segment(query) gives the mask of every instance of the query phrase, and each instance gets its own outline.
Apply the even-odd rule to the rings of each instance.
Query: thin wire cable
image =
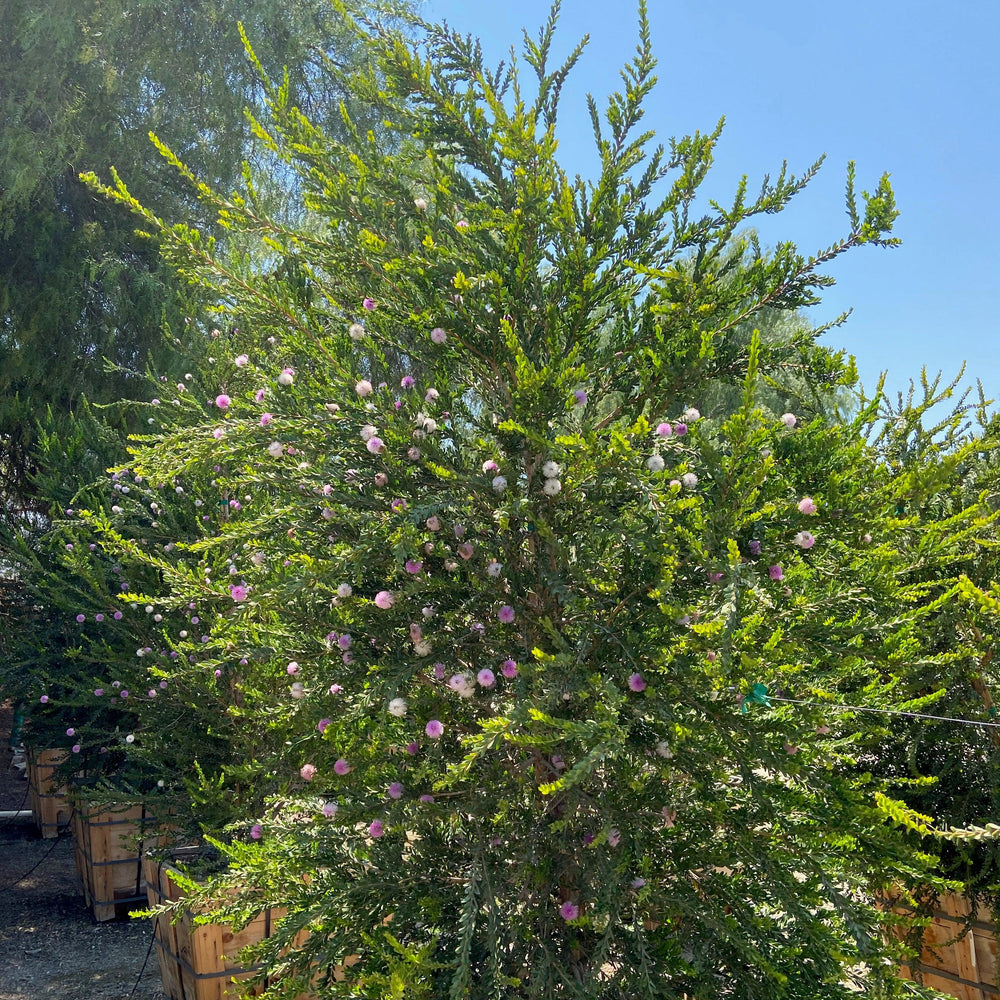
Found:
[[[770,701],[776,701],[813,707],[825,710],[830,709],[846,711],[855,711],[886,715],[945,722],[989,728],[1000,728],[1000,723],[977,720],[965,719],[898,710],[880,709],[872,707],[848,705],[832,702],[815,702],[783,697],[777,695],[767,694],[766,698]]]
[[[138,988],[145,973],[146,968],[150,958],[156,938],[155,934],[156,926],[154,921],[153,926],[153,931],[150,937],[150,941],[147,952],[138,976],[133,986],[131,991],[125,999],[130,1000],[135,995]]]
[[[17,810],[12,811],[18,813],[22,811],[28,799],[30,792],[30,785],[26,785],[24,795]],[[5,820],[0,821],[0,828],[14,824],[14,818],[13,816]]]
[[[5,892],[22,882],[41,866],[49,857],[55,848],[62,841],[65,834],[61,834],[56,838],[54,838],[51,845],[42,858],[27,871],[17,879],[4,886],[0,887],[0,892]]]

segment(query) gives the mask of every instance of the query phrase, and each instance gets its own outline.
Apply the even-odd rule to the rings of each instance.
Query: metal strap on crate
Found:
[[[264,966],[258,965],[247,967],[240,967],[214,972],[196,972],[192,966],[182,957],[174,953],[156,937],[155,942],[162,953],[190,974],[195,980],[216,979],[254,973]]]
[[[973,988],[981,993],[986,998],[1000,997],[1000,992],[994,987],[987,983],[980,981],[971,981],[947,970],[925,965],[922,962],[919,966],[919,971],[922,975],[931,976],[942,979],[949,983]],[[915,965],[904,961],[902,965],[913,974]]]
[[[265,967],[262,963],[247,967],[239,967],[213,972],[197,972],[184,958],[170,950],[159,937],[159,917],[154,922],[154,942],[161,953],[187,972],[196,981],[217,979],[225,977],[232,977],[252,974]],[[157,885],[152,885],[147,881],[145,885],[147,889],[151,889],[160,900],[171,901],[160,889],[163,866],[169,862],[162,858],[157,861]],[[271,932],[271,910],[267,907],[264,911],[265,927],[265,937],[269,937]]]
[[[87,851],[85,857],[91,868],[98,868],[129,864],[136,865],[136,873],[134,895],[107,900],[93,900],[91,905],[98,906],[114,905],[147,901],[142,874],[142,841],[135,857],[122,858],[100,861],[93,859]],[[91,827],[121,826],[136,824],[133,819],[91,820],[88,815],[86,819],[87,825]],[[143,837],[147,822],[157,823],[156,817],[147,816],[145,802],[140,804],[141,815],[138,820],[139,834]]]

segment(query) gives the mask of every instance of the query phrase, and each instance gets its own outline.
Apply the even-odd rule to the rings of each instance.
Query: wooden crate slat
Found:
[[[177,954],[176,929],[172,926],[169,915],[161,914],[154,917],[154,937],[164,990],[172,1000],[185,1000],[179,967],[173,957]],[[161,864],[149,858],[143,860],[143,871],[148,903],[151,908],[159,905],[172,899],[169,875],[163,872]]]
[[[904,965],[900,970],[901,978],[912,979],[919,975],[925,984],[961,1000],[1000,1000],[1000,987],[998,983],[998,940],[990,911],[983,907],[978,908],[971,929],[961,937],[970,913],[968,901],[960,894],[946,894],[939,898],[929,924],[924,929],[918,973]]]
[[[146,903],[146,892],[143,886],[140,848],[136,840],[148,822],[155,822],[141,805],[115,806],[90,803],[80,800],[74,812],[73,828],[77,868],[83,882],[85,898],[97,921],[101,922],[123,916]]]
[[[160,960],[164,990],[172,1000],[236,1000],[238,986],[232,981],[247,979],[255,971],[239,964],[239,951],[246,946],[258,943],[267,937],[284,912],[276,909],[258,916],[239,932],[224,924],[195,924],[192,915],[185,913],[173,926],[168,915],[156,918],[154,933]],[[169,865],[146,857],[143,862],[149,902],[153,906],[180,899],[183,895],[171,878]],[[306,994],[298,1000],[311,1000]]]
[[[931,987],[956,998],[956,1000],[993,1000],[994,994],[985,994],[978,984],[965,982],[941,970],[921,969],[921,980],[924,985]],[[904,978],[910,979],[916,978],[907,974]]]
[[[61,828],[70,822],[71,807],[65,786],[56,786],[53,775],[56,770],[68,757],[67,751],[59,749],[45,749],[41,750],[29,748],[26,755],[29,786],[29,799],[35,822],[41,836],[46,839],[58,837]]]
[[[980,931],[976,930],[976,957],[980,981],[990,984],[997,984],[1000,979],[1000,958],[998,952],[1000,945],[995,934]],[[996,996],[1000,996],[999,988]]]

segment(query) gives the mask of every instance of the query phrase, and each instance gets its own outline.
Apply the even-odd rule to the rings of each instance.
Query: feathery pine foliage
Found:
[[[159,407],[156,427],[134,442],[121,514],[88,507],[68,530],[91,531],[100,550],[143,563],[153,582],[124,599],[163,615],[150,676],[168,683],[163,695],[142,704],[136,743],[149,761],[186,726],[157,727],[164,705],[210,706],[241,748],[198,763],[221,800],[249,783],[276,790],[260,813],[238,817],[225,832],[232,871],[199,895],[232,915],[281,904],[290,914],[262,951],[270,972],[287,973],[268,995],[461,998],[792,998],[920,995],[896,981],[877,893],[931,879],[934,857],[920,848],[932,822],[904,806],[895,778],[866,768],[878,722],[835,705],[918,706],[906,677],[927,623],[956,590],[929,593],[924,579],[991,522],[974,502],[915,541],[904,500],[976,453],[970,442],[949,457],[899,470],[871,442],[876,404],[846,420],[799,420],[761,406],[761,389],[791,367],[805,386],[851,381],[850,367],[803,336],[784,342],[730,336],[765,308],[796,309],[819,301],[822,263],[859,245],[890,245],[895,208],[886,178],[858,204],[848,172],[849,233],[812,257],[785,243],[767,256],[749,239],[733,254],[733,237],[758,212],[778,212],[809,181],[786,173],[700,215],[695,204],[721,130],[654,147],[640,124],[655,72],[644,5],[640,5],[640,46],[603,112],[590,102],[602,173],[592,184],[559,169],[553,132],[561,87],[583,46],[555,71],[548,67],[557,9],[518,66],[487,68],[474,41],[422,24],[416,41],[341,13],[372,60],[341,78],[346,92],[379,108],[385,132],[365,131],[345,108],[341,137],[322,130],[296,107],[287,85],[264,83],[270,116],[254,123],[258,137],[299,177],[305,208],[326,225],[307,231],[268,215],[257,201],[196,188],[203,205],[258,252],[226,260],[193,224],[164,222],[116,179],[101,191],[134,212],[184,279],[198,283],[240,333],[228,357]],[[121,524],[189,504],[188,487],[217,498],[202,536],[130,543]],[[739,387],[736,410],[695,412],[707,385]],[[767,690],[802,693],[829,709],[772,701]],[[351,954],[361,958],[339,982],[331,970]],[[178,155],[159,145],[183,177],[196,178]],[[283,950],[301,928],[311,934],[302,949]],[[184,623],[198,615],[204,639]],[[529,95],[524,63],[538,78]]]

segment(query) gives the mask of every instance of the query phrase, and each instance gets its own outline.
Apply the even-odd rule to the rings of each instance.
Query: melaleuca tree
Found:
[[[197,188],[203,205],[260,250],[238,263],[218,257],[195,225],[160,221],[118,179],[100,191],[137,212],[174,267],[240,321],[241,339],[210,381],[166,408],[155,431],[135,441],[128,468],[172,507],[174,480],[210,477],[222,497],[251,500],[201,538],[156,555],[124,546],[157,573],[158,585],[128,598],[172,614],[195,605],[205,641],[165,626],[162,644],[183,654],[159,667],[171,691],[226,687],[225,712],[255,735],[238,764],[219,766],[221,785],[255,775],[277,790],[263,810],[229,825],[231,872],[196,897],[232,915],[280,904],[289,914],[263,952],[273,995],[479,997],[796,997],[901,996],[878,894],[930,878],[933,859],[914,838],[922,823],[858,759],[871,744],[869,717],[836,712],[848,697],[894,708],[894,687],[874,681],[901,666],[925,619],[900,577],[908,528],[895,511],[900,490],[870,443],[871,407],[846,420],[800,419],[759,406],[760,387],[794,355],[806,384],[840,378],[835,359],[810,355],[802,338],[770,344],[729,336],[765,308],[795,309],[818,301],[822,263],[856,246],[890,244],[895,207],[885,178],[859,208],[848,173],[849,234],[812,258],[785,243],[768,256],[750,242],[733,256],[733,234],[758,212],[778,212],[809,180],[782,173],[750,200],[742,184],[729,208],[694,209],[720,131],[655,147],[639,127],[655,69],[644,6],[640,5],[640,46],[603,113],[590,101],[602,172],[595,183],[568,178],[555,161],[554,126],[561,87],[583,47],[554,72],[547,67],[556,13],[523,56],[539,83],[529,95],[516,68],[487,68],[476,42],[421,24],[415,41],[342,14],[372,55],[366,70],[343,75],[345,90],[378,108],[387,131],[329,136],[296,107],[286,86],[265,83],[270,113],[255,131],[299,179],[306,209],[325,224],[304,230],[268,216],[256,203]],[[738,406],[698,412],[705,385],[739,387]],[[977,515],[965,509],[926,544],[931,560]],[[117,520],[92,512],[84,517],[111,551],[123,548]],[[827,708],[776,701],[779,692],[803,694]],[[178,738],[148,725],[138,745]],[[162,147],[181,175],[196,180],[179,157]]]
[[[105,470],[124,457],[118,419],[97,413],[85,403],[58,431],[43,431],[38,444],[40,470],[34,484],[50,509],[48,518],[34,512],[0,525],[4,550],[17,584],[4,607],[4,658],[0,679],[3,692],[28,708],[25,739],[35,748],[66,749],[68,771],[77,787],[100,779],[120,793],[140,794],[154,786],[161,772],[130,766],[127,751],[136,730],[135,699],[156,698],[158,685],[151,686],[141,657],[149,655],[152,621],[136,603],[121,598],[153,578],[144,563],[112,556],[100,548],[92,532],[81,529],[73,504],[103,510],[118,518],[121,542],[147,548],[150,524],[130,521],[121,505],[139,485],[117,473],[109,477]],[[175,506],[165,526],[173,538],[190,533],[193,519]]]
[[[213,779],[224,763],[238,764],[248,746],[261,753],[257,730],[226,713],[233,708],[209,663],[195,654],[206,640],[194,602],[164,612],[137,601],[136,592],[157,590],[163,584],[157,554],[167,561],[177,545],[196,550],[201,539],[241,505],[235,497],[222,503],[211,475],[174,477],[168,483],[150,484],[126,471],[103,471],[124,457],[120,436],[93,419],[87,406],[71,421],[72,434],[45,435],[40,443],[41,467],[48,474],[38,489],[55,508],[50,519],[34,518],[35,531],[11,532],[5,539],[27,609],[13,603],[5,611],[15,629],[7,637],[2,681],[5,692],[30,707],[26,737],[33,746],[65,749],[76,793],[119,801],[143,801],[161,815],[168,810],[176,836],[219,831],[232,816],[259,807],[268,788],[257,772],[238,796],[233,781],[221,790]],[[187,683],[168,691],[169,663],[183,655],[190,661]],[[169,388],[154,380],[151,390],[182,394],[199,389],[197,377],[192,374]],[[184,403],[155,397],[140,408],[154,414],[161,405],[175,403],[183,415]],[[184,652],[163,643],[164,629],[170,629]],[[143,740],[150,726],[165,735],[163,740]],[[213,568],[200,560],[196,575],[209,574]],[[169,506],[162,504],[164,489],[173,495]]]

